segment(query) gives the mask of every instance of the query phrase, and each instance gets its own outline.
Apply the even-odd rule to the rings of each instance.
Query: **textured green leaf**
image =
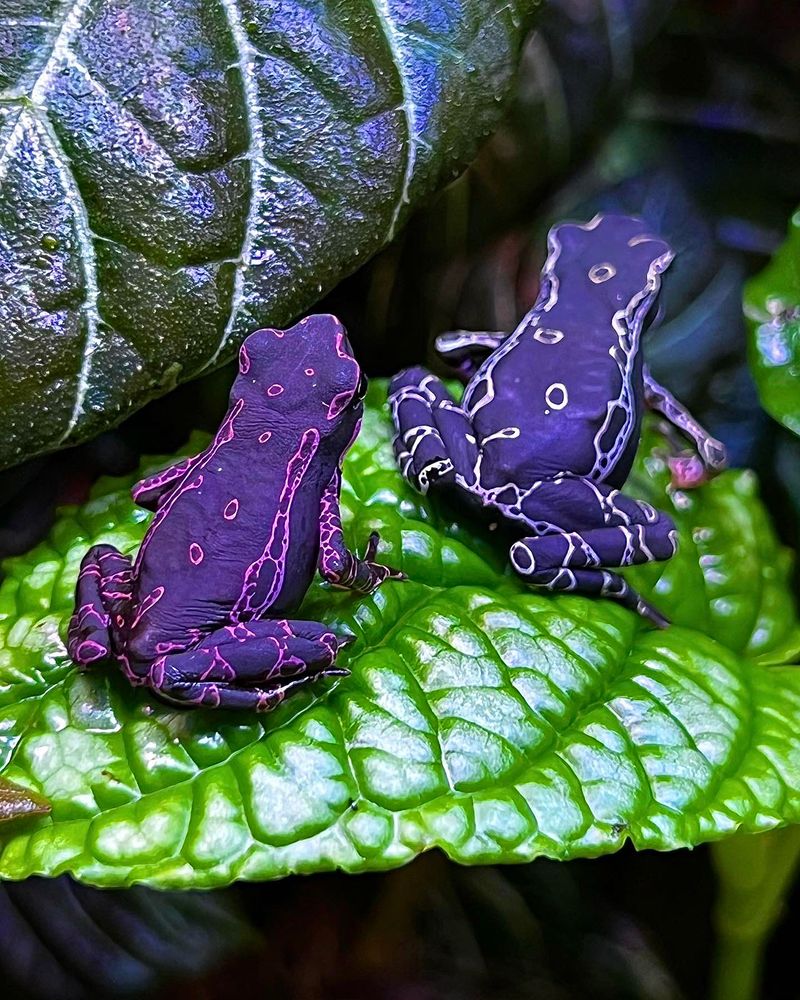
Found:
[[[800,820],[800,670],[782,665],[796,640],[796,619],[787,587],[788,558],[775,541],[749,472],[728,472],[698,494],[667,494],[659,439],[648,438],[632,487],[677,515],[683,550],[671,566],[638,570],[637,581],[676,621],[667,631],[653,630],[613,603],[531,592],[508,575],[500,538],[408,489],[395,471],[381,386],[372,388],[364,432],[347,458],[344,508],[349,536],[360,541],[375,527],[383,537],[382,556],[407,570],[410,582],[387,584],[369,598],[313,587],[302,611],[348,627],[359,637],[343,658],[354,672],[331,691],[291,701],[270,717],[174,711],[131,689],[112,668],[80,676],[66,660],[61,640],[80,558],[88,543],[106,539],[131,552],[140,541],[148,515],[132,506],[125,481],[105,480],[87,506],[63,513],[47,543],[9,563],[0,594],[0,745],[4,776],[41,792],[52,802],[52,815],[0,833],[0,876],[67,872],[101,885],[214,886],[238,877],[256,879],[341,867],[350,871],[387,869],[436,845],[463,863],[521,861],[541,855],[564,859],[616,851],[628,838],[638,847],[668,849]]]
[[[314,0],[6,0],[0,3],[0,317],[4,339],[0,368],[1,467],[40,451],[86,438],[207,365],[229,358],[243,335],[258,325],[284,325],[392,237],[414,203],[453,176],[496,122],[537,0],[515,0],[498,6],[485,0]]]
[[[791,219],[788,237],[765,269],[749,281],[745,288],[744,307],[750,326],[750,361],[764,408],[776,419],[800,436],[800,209]]]

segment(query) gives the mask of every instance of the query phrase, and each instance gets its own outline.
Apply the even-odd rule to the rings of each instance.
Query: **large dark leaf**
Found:
[[[494,124],[512,76],[521,39],[531,22],[536,0],[513,0],[498,7],[485,1],[311,0],[6,0],[0,4],[0,322],[4,334],[0,361],[0,466],[91,435],[177,382],[230,355],[243,334],[259,324],[283,325],[393,236],[413,203],[452,176]]]

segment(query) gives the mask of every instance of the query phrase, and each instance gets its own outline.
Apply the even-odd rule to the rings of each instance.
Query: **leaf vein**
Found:
[[[411,86],[400,41],[400,33],[391,16],[390,5],[391,0],[370,0],[373,6],[387,42],[391,56],[396,67],[403,95],[402,107],[407,124],[407,136],[405,166],[401,189],[392,211],[386,242],[390,242],[394,238],[403,206],[410,202],[410,187],[415,173],[417,148],[419,143],[416,112]]]

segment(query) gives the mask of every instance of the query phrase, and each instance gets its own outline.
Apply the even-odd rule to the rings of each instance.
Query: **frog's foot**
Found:
[[[677,550],[677,533],[671,520],[660,513],[654,523],[634,524],[592,529],[584,532],[565,532],[524,538],[511,545],[510,558],[515,570],[530,583],[554,591],[565,591],[614,599],[662,628],[670,623],[660,612],[645,600],[618,574],[605,567],[624,566],[670,558]]]
[[[274,709],[291,693],[324,677],[348,675],[349,671],[334,666],[338,650],[352,641],[351,637],[338,637],[327,627],[314,621],[266,620],[229,625],[211,633],[198,645],[185,651],[168,653],[158,657],[149,666],[133,664],[133,670],[157,695],[168,702],[186,707],[227,708],[243,708],[263,712]]]
[[[471,424],[467,415],[458,405],[441,380],[422,367],[414,367],[401,372],[392,379],[389,391],[389,400],[396,429],[394,448],[402,475],[421,493],[426,493],[432,486],[453,483],[457,473],[471,477],[477,458],[477,447]]]
[[[727,464],[725,447],[715,439],[710,438],[703,442],[703,447],[696,452],[678,451],[669,456],[667,460],[671,475],[671,485],[677,489],[691,489],[699,487],[724,470]]]
[[[364,557],[360,558],[343,546],[326,545],[326,540],[323,535],[321,542],[319,569],[324,579],[334,587],[353,590],[360,593],[370,593],[387,580],[407,580],[406,574],[394,568],[375,562],[380,537],[378,532],[374,531],[370,534]]]
[[[81,667],[85,667],[94,662],[108,658],[112,652],[112,636],[114,628],[121,623],[116,621],[124,605],[131,598],[132,574],[131,560],[111,545],[97,545],[88,551],[82,561],[76,588],[75,610],[71,618],[68,633],[68,651],[71,659]]]
[[[670,392],[655,381],[646,366],[643,372],[645,400],[649,408],[663,416],[659,429],[669,443],[673,453],[669,460],[673,486],[684,489],[697,487],[723,471],[727,465],[727,456],[724,444],[710,435],[694,418],[691,414]],[[687,439],[694,445],[694,452],[685,452],[685,443]]]

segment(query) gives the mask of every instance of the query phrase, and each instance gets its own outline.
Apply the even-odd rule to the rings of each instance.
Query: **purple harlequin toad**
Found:
[[[374,533],[361,560],[344,544],[339,511],[342,460],[360,429],[366,383],[340,322],[333,316],[315,314],[286,331],[268,329],[255,332],[242,344],[228,412],[207,449],[138,483],[131,493],[138,504],[155,512],[134,562],[109,544],[90,548],[81,565],[68,643],[70,657],[82,667],[113,656],[132,685],[146,685],[165,700],[179,705],[270,710],[295,690],[321,677],[348,673],[334,665],[338,649],[346,642],[321,623],[287,618],[301,603],[317,569],[329,583],[367,593],[400,573],[374,561],[378,538]]]
[[[391,382],[390,399],[396,431],[395,450],[402,473],[421,493],[435,487],[452,489],[509,522],[520,533],[510,550],[511,565],[527,582],[545,589],[611,597],[663,627],[668,621],[618,574],[606,568],[671,558],[678,539],[672,520],[644,502],[620,493],[637,450],[644,407],[656,410],[696,445],[700,462],[672,465],[680,486],[696,485],[702,472],[714,473],[725,466],[725,451],[649,373],[643,363],[640,335],[660,289],[661,275],[674,257],[670,248],[637,218],[607,215],[583,225],[564,223],[551,229],[538,300],[512,334],[453,332],[437,339],[439,353],[455,362],[468,384],[459,405],[441,381],[422,367],[401,371]]]

